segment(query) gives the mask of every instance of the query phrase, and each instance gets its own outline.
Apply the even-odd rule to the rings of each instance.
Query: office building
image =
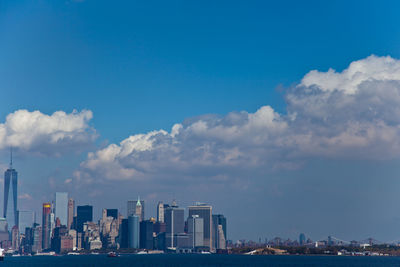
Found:
[[[106,216],[109,217],[113,217],[113,219],[118,219],[118,209],[106,209]]]
[[[5,171],[4,178],[4,197],[3,216],[7,221],[10,228],[11,228],[18,223],[18,212],[17,214],[18,207],[17,203],[18,199],[18,194],[17,196],[18,190],[17,191],[18,183],[18,175],[17,170],[13,169],[12,162],[12,152],[11,157],[9,168]]]
[[[32,211],[18,211],[18,228],[21,234],[24,233],[25,233],[25,228],[32,228],[34,223],[35,223],[35,213]]]
[[[6,219],[4,218],[0,218],[0,243],[3,243],[3,241],[8,241],[9,239],[8,224]]]
[[[157,222],[161,222],[162,224],[164,221],[164,206],[163,202],[158,202],[157,207]]]
[[[223,249],[223,247],[226,247],[226,242],[221,243],[220,232],[222,231],[224,240],[227,240],[227,232],[226,219],[223,215],[219,214],[217,215],[212,215],[212,223],[213,223],[212,227],[213,245],[213,249]],[[221,226],[221,230],[219,230],[219,226]]]
[[[153,228],[154,224],[153,221],[149,220],[145,220],[141,222],[140,223],[140,248],[145,249],[151,250],[154,248],[153,243]]]
[[[67,226],[68,224],[68,193],[66,192],[56,192],[55,195],[55,218],[59,218],[61,225]]]
[[[169,207],[165,210],[164,211],[164,217],[166,225],[166,246],[169,247],[176,247],[177,243],[175,238],[174,240],[174,236],[179,234],[184,233],[185,224],[184,219],[184,208],[179,208],[176,204],[170,207]]]
[[[299,244],[301,245],[305,245],[306,243],[306,238],[304,233],[301,233],[299,236]]]
[[[76,230],[81,233],[82,231],[83,233],[83,227],[84,223],[93,221],[93,206],[87,205],[83,205],[85,206],[77,206],[77,228]]]
[[[128,240],[129,236],[128,229],[128,219],[122,219],[121,224],[119,228],[119,240],[120,248],[128,248]]]
[[[140,200],[138,197],[138,200],[131,200],[127,201],[127,217],[134,215],[136,215],[143,219],[145,218],[145,204],[144,200]],[[140,208],[138,206],[137,208],[138,201],[140,204]],[[140,209],[140,214],[137,214],[137,210],[138,212],[139,210]]]
[[[19,231],[17,225],[14,225],[12,228],[11,233],[12,249],[14,250],[18,250],[19,248]]]
[[[212,207],[209,205],[198,203],[196,203],[196,205],[188,207],[189,211],[189,216],[187,217],[191,218],[193,215],[197,215],[201,218],[203,218],[204,243],[204,247],[205,246],[209,247],[210,250],[212,250]]]
[[[139,248],[140,233],[139,222],[139,216],[135,215],[133,215],[128,217],[128,244],[129,248]]]
[[[42,249],[46,249],[50,248],[51,236],[51,204],[49,203],[43,203],[42,216]]]
[[[70,229],[72,227],[75,214],[75,202],[71,197],[68,201],[68,213],[67,228]]]
[[[166,232],[166,223],[164,222],[157,222],[159,221],[155,222],[154,227],[154,231],[156,234]]]
[[[37,224],[35,224],[33,228],[33,238],[32,251],[33,253],[37,253],[42,251],[42,243],[43,245],[42,238],[43,237],[42,230],[43,228]]]
[[[187,222],[188,228],[189,242],[191,247],[194,248],[199,247],[203,247],[204,245],[204,220],[197,215],[193,215],[193,216],[188,218]]]

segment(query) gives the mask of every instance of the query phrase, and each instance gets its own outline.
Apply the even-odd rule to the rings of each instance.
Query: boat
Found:
[[[2,248],[0,248],[0,261],[4,261],[4,249]]]
[[[107,255],[107,257],[117,257],[118,255],[117,256],[116,252],[109,252]]]

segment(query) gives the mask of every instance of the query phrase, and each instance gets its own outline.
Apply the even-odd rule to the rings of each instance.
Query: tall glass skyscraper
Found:
[[[18,223],[17,202],[18,198],[17,196],[18,174],[14,168],[13,170],[12,163],[12,153],[11,158],[9,169],[6,170],[4,176],[4,200],[3,217],[6,218],[10,229]]]
[[[83,205],[85,206],[78,206],[77,209],[77,228],[76,230],[80,233],[84,232],[83,231],[83,224],[87,222],[92,222],[93,220],[93,206],[87,205]]]
[[[140,232],[139,223],[139,216],[135,215],[131,215],[133,216],[128,216],[128,242],[129,248],[139,248],[139,241],[140,235],[139,237]]]
[[[56,192],[55,195],[55,218],[59,218],[61,225],[63,225],[67,226],[68,224],[68,193],[66,192]]]
[[[203,218],[203,224],[204,242],[204,246],[206,246],[210,248],[211,251],[212,249],[212,207],[209,205],[204,204],[200,203],[196,203],[196,205],[194,206],[189,206],[189,218],[193,217],[193,215],[197,215],[200,217],[198,218]]]
[[[45,249],[49,248],[50,247],[51,237],[51,203],[43,203],[42,220],[42,248]]]

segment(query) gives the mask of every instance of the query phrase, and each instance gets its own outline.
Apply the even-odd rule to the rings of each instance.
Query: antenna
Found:
[[[13,164],[12,155],[12,147],[10,147],[10,169],[12,169],[12,162]]]

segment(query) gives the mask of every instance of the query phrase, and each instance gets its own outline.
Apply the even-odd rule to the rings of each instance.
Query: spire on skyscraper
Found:
[[[10,147],[10,169],[12,169],[12,165],[13,161],[12,156],[12,147]]]

